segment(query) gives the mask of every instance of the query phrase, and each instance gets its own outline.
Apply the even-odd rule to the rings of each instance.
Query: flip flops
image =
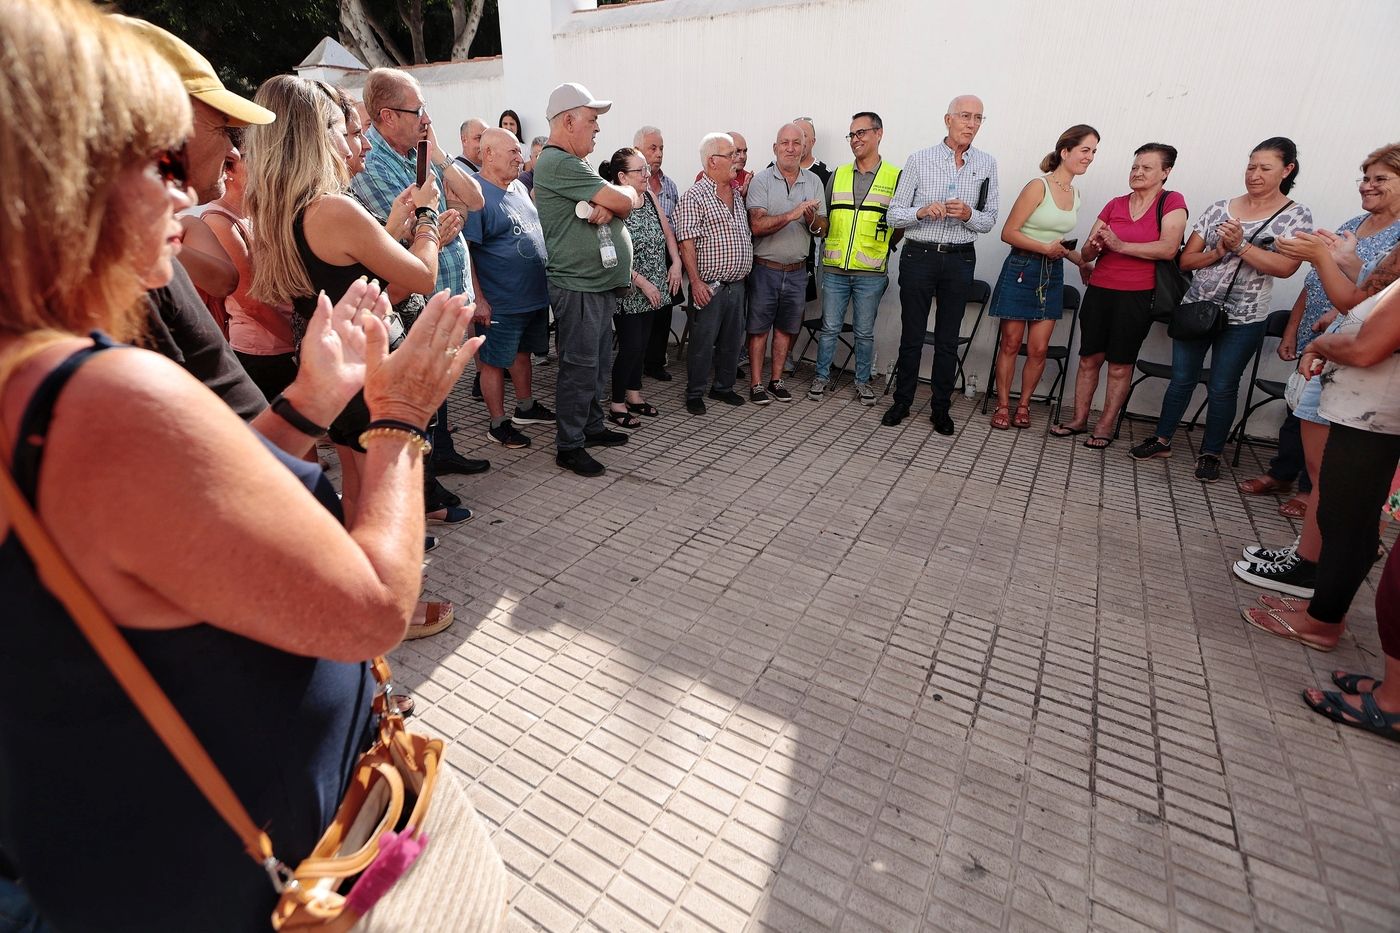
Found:
[[[1082,435],[1088,432],[1087,427],[1081,428],[1076,428],[1070,427],[1061,423],[1055,423],[1048,429],[1048,433],[1056,437],[1069,437]]]
[[[1084,440],[1083,447],[1093,450],[1100,451],[1106,450],[1113,443],[1114,437],[1102,437],[1095,435]]]
[[[1276,637],[1296,642],[1320,652],[1327,653],[1335,650],[1338,645],[1315,640],[1310,636],[1296,630],[1279,611],[1269,608],[1249,607],[1241,610],[1242,616],[1250,625]]]

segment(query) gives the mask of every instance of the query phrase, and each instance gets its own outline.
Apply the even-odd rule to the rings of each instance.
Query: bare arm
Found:
[[[713,295],[707,284],[701,278],[698,272],[698,255],[694,239],[681,240],[679,246],[681,259],[685,269],[687,278],[690,283],[692,302],[697,309],[701,309],[707,305]]]
[[[591,199],[591,203],[610,212],[616,217],[624,219],[630,215],[631,211],[641,206],[641,195],[631,187],[606,183]]]
[[[358,203],[346,196],[328,196],[317,201],[306,210],[304,224],[308,244],[322,261],[337,265],[363,264],[382,283],[404,289],[406,293],[432,294],[437,274],[438,245],[435,238],[415,236],[410,249],[405,249]]]
[[[443,178],[446,191],[446,199],[448,207],[457,209],[463,213],[479,210],[484,206],[484,199],[479,183],[457,162],[449,160],[443,168]]]
[[[209,227],[200,217],[180,217],[184,233],[179,260],[196,286],[204,292],[217,298],[224,298],[234,293],[240,282],[239,272]]]
[[[1206,248],[1205,241],[1200,234],[1193,233],[1189,239],[1179,261],[1180,268],[1184,271],[1192,271],[1204,268],[1216,263],[1228,255],[1229,251],[1219,244],[1210,250]]]
[[[1304,366],[1312,356],[1349,366],[1364,367],[1373,366],[1400,350],[1400,290],[1393,290],[1380,300],[1356,332],[1324,334],[1312,340],[1304,354]]]

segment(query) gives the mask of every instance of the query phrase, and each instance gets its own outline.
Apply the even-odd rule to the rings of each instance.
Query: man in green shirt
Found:
[[[612,102],[597,100],[582,85],[567,82],[554,89],[547,104],[550,135],[535,164],[534,193],[547,250],[546,272],[557,329],[559,361],[556,389],[557,429],[557,464],[582,476],[600,476],[605,468],[585,451],[587,446],[616,446],[627,442],[627,435],[607,429],[600,398],[607,396],[613,338],[611,321],[620,298],[631,285],[632,242],[623,221],[641,201],[634,189],[607,184],[584,159],[594,150],[599,114],[609,111]]]

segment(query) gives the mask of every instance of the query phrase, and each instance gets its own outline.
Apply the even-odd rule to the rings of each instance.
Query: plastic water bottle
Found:
[[[612,239],[609,224],[599,224],[598,229],[598,236],[600,252],[602,263],[605,268],[615,268],[618,264],[618,255]]]
[[[968,375],[965,380],[964,393],[966,398],[971,399],[977,395],[979,385],[977,375]]]

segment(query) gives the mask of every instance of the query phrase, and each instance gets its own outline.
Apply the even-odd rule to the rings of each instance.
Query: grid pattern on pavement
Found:
[[[1046,407],[1034,406],[1031,430],[993,431],[965,399],[955,401],[956,437],[932,434],[922,388],[911,418],[895,429],[855,401],[847,377],[820,403],[805,400],[809,369],[790,381],[797,402],[684,412],[682,365],[674,383],[647,382],[648,396],[662,411],[621,448],[594,450],[608,474],[583,480],[554,466],[551,427],[527,427],[535,446],[514,452],[485,443],[485,411],[462,390],[451,401],[459,452],[493,459],[490,474],[444,478],[480,516],[449,530],[426,568],[426,594],[456,602],[458,623],[440,636],[406,643],[393,656],[397,676],[417,695],[422,724],[452,740],[448,761],[462,772],[512,875],[513,928],[554,930],[1394,930],[1400,928],[1400,747],[1326,722],[1301,705],[1300,688],[1327,684],[1330,669],[1377,670],[1372,578],[1359,594],[1342,647],[1328,657],[1250,629],[1238,611],[1261,594],[1228,571],[1243,544],[1287,542],[1296,532],[1270,498],[1242,498],[1231,478],[1205,488],[1192,477],[1194,436],[1179,434],[1175,459],[1134,465],[1125,452],[1148,428],[1134,424],[1103,454],[1045,434]],[[536,367],[537,395],[552,403],[554,366]]]

